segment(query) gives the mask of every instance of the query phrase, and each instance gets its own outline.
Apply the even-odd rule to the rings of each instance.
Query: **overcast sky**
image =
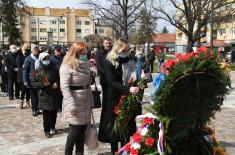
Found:
[[[87,0],[24,0],[26,4],[26,5],[36,7],[46,7],[63,8],[69,7],[78,8],[84,8],[88,7],[82,4],[82,3],[86,1]],[[175,32],[175,28],[169,24],[163,21],[159,22],[158,23],[157,30],[160,32],[165,25],[167,26],[168,30],[170,30],[170,32]],[[105,0],[102,0],[102,2],[105,2]]]

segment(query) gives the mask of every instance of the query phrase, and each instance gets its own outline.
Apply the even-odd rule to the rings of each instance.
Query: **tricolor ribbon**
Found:
[[[160,122],[159,126],[160,130],[159,133],[158,146],[157,144],[158,148],[158,152],[161,154],[159,155],[162,155],[164,151],[163,148],[164,144],[163,146],[164,131],[164,127],[162,123]]]

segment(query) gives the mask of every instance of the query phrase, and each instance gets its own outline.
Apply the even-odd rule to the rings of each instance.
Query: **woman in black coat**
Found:
[[[28,44],[24,44],[22,51],[21,49],[18,50],[18,54],[16,60],[16,64],[18,69],[17,76],[17,82],[21,90],[21,94],[20,99],[21,99],[20,108],[23,109],[23,105],[25,97],[26,97],[26,103],[28,106],[29,108],[30,104],[29,102],[30,98],[30,92],[29,88],[26,87],[23,83],[23,74],[22,69],[24,62],[25,59],[28,55],[29,57],[30,51],[30,45]]]
[[[112,131],[114,121],[116,116],[114,112],[115,107],[118,103],[122,95],[124,95],[130,93],[138,93],[140,88],[136,87],[129,87],[123,84],[122,78],[123,74],[122,67],[122,63],[126,63],[130,54],[128,46],[123,40],[118,40],[115,44],[111,51],[107,56],[106,61],[104,67],[105,71],[105,75],[107,79],[108,85],[108,89],[107,106],[103,107],[102,112],[104,116],[100,123],[100,131],[99,136],[99,140],[102,142],[111,143],[111,150],[113,154],[117,151],[118,151],[118,142],[121,142],[123,146],[127,142],[119,137],[116,137],[111,133]],[[132,135],[136,130],[135,124],[134,120],[133,120],[130,134],[126,136],[128,136]]]
[[[47,53],[43,52],[44,53],[40,53],[39,58],[40,66],[35,72],[33,76],[32,83],[32,87],[34,87],[38,89],[38,108],[43,110],[43,123],[45,135],[47,138],[51,138],[51,134],[55,134],[56,131],[55,126],[57,117],[57,113],[59,105],[58,96],[60,92],[59,85],[59,72],[57,68],[51,65],[50,66],[50,62],[49,57],[51,56]]]

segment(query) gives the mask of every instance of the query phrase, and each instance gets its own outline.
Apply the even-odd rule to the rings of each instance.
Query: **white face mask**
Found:
[[[122,52],[118,54],[120,56],[118,57],[125,58],[129,57],[130,53],[131,52]]]
[[[43,65],[48,66],[50,63],[50,61],[48,60],[43,60],[42,63]]]
[[[11,50],[12,53],[16,53],[18,51],[15,49],[11,49]]]

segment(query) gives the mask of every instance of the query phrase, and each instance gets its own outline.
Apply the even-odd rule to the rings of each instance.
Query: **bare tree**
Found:
[[[188,37],[188,41],[187,50],[188,52],[192,51],[192,48],[195,42],[199,42],[200,43],[201,38],[206,37],[207,25],[210,21],[211,9],[211,1],[213,0],[159,0],[156,2],[158,6],[155,6],[155,10],[160,13],[159,14],[159,18],[166,20],[174,26],[181,31]],[[219,11],[218,10],[222,7],[235,2],[234,1],[234,0],[229,2],[224,0],[214,0],[214,9],[215,17],[218,16]],[[163,6],[167,6],[165,5],[170,5],[174,7],[176,9],[176,13],[172,15],[172,8],[170,11],[163,7]]]
[[[109,21],[110,25],[112,25],[116,33],[119,37],[123,37],[124,39],[128,40],[128,29],[139,19],[140,15],[140,8],[146,0],[105,0],[107,1],[106,5],[105,5],[94,0],[91,0],[86,3],[88,4],[96,10],[96,14],[102,18],[102,19],[107,20]]]

